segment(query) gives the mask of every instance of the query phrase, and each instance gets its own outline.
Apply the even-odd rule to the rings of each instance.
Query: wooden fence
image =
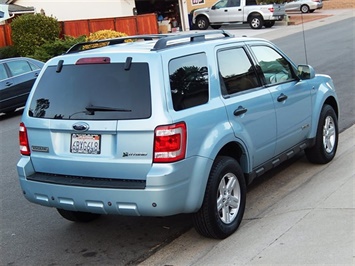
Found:
[[[66,21],[60,22],[61,28],[62,30],[60,35],[62,36],[66,35],[67,36],[77,37],[83,35],[87,36],[91,33],[100,30],[114,30],[120,32],[126,33],[128,35],[156,34],[158,33],[158,27],[156,15],[152,13],[148,14],[126,17],[109,18],[97,19],[77,20],[73,21]],[[0,25],[0,47],[8,46],[13,44],[11,38],[11,28],[9,23],[4,25]]]

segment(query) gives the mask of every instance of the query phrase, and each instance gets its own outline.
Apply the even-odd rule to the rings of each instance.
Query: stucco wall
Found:
[[[133,9],[135,6],[135,0],[107,0],[103,1],[91,0],[77,0],[73,1],[67,0],[38,0],[34,1],[22,0],[18,0],[13,2],[15,4],[27,7],[35,7],[35,12],[40,13],[42,9],[47,16],[52,16],[56,18],[60,21],[75,20],[82,19],[105,18],[112,17],[133,16]]]
[[[186,0],[187,8],[189,13],[193,10],[199,8],[205,7],[209,7],[211,6],[219,0]]]

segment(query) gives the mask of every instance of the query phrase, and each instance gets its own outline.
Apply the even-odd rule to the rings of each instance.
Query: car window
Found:
[[[147,63],[132,62],[128,71],[124,63],[96,64],[64,65],[61,71],[57,72],[57,66],[51,66],[46,69],[37,86],[31,101],[29,111],[29,116],[41,118],[68,119],[103,120],[109,120],[142,119],[151,117],[151,93],[149,67]]]
[[[3,80],[7,78],[7,75],[5,67],[3,64],[0,64],[0,80]]]
[[[261,86],[260,85],[255,69],[252,64],[244,49],[242,48],[235,48],[231,49],[221,50],[217,53],[219,72],[221,81],[222,95],[232,94],[247,90],[254,88]]]
[[[240,5],[240,0],[229,0],[228,3],[228,7],[239,7]]]
[[[15,76],[30,72],[32,71],[32,70],[28,62],[24,60],[20,60],[16,61],[8,62],[6,63],[10,70],[12,74],[12,76]]]
[[[30,62],[28,62],[32,70],[36,70],[41,68],[40,67]]]
[[[215,8],[217,9],[227,7],[228,3],[228,0],[222,0],[220,1],[215,4]]]
[[[171,60],[169,64],[170,86],[174,110],[177,111],[207,103],[209,95],[208,92],[208,71],[206,54],[202,53],[178,58]]]
[[[289,62],[276,51],[270,47],[266,46],[252,46],[251,49],[253,50],[265,79],[266,84],[273,84],[285,82],[295,79],[294,78],[292,67]]]

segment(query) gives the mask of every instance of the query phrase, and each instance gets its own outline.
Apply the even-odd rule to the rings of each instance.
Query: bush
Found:
[[[53,41],[49,41],[45,42],[42,46],[36,49],[35,53],[31,57],[44,62],[52,58],[53,57],[60,55],[64,53],[71,47],[75,44],[79,42],[84,42],[85,40],[85,36],[83,36],[76,38],[70,36],[66,36],[62,39],[57,39]]]
[[[111,30],[101,30],[90,34],[86,39],[86,41],[92,41],[108,39],[129,36],[125,33],[119,32]],[[86,45],[82,48],[86,49],[90,49],[92,48],[101,47],[107,45],[107,43],[101,43],[99,44]],[[124,42],[131,42],[131,40],[127,40]]]
[[[34,54],[36,49],[45,43],[56,40],[59,36],[60,32],[60,27],[57,19],[39,14],[24,14],[14,19],[11,24],[12,32],[12,38],[14,45],[18,52],[22,56],[29,56]]]
[[[8,46],[0,48],[0,59],[4,59],[8,58],[17,57],[19,56],[19,54],[14,46]]]

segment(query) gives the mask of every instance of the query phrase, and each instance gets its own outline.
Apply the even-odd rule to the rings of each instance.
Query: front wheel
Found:
[[[57,209],[58,213],[64,218],[70,221],[75,222],[82,222],[84,223],[92,221],[100,217],[100,214],[89,213],[87,212],[70,211],[62,209]]]
[[[193,221],[196,231],[202,235],[210,238],[223,239],[229,236],[235,232],[241,223],[245,208],[246,196],[246,185],[244,175],[237,161],[230,157],[218,156],[213,164],[207,184],[202,206],[198,212],[193,215]]]
[[[206,30],[208,28],[209,24],[209,23],[208,19],[204,16],[200,16],[196,18],[196,22],[195,24],[197,28],[197,29],[202,30]]]
[[[320,164],[325,164],[331,161],[335,156],[338,144],[338,124],[337,117],[333,108],[329,105],[324,105],[324,106],[321,112],[316,135],[316,141],[314,146],[305,150],[306,156],[309,161],[313,163]]]
[[[249,23],[251,28],[254,29],[258,29],[262,28],[263,24],[263,18],[259,15],[255,15],[251,17]]]

